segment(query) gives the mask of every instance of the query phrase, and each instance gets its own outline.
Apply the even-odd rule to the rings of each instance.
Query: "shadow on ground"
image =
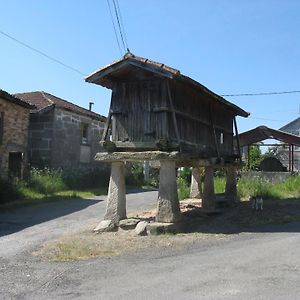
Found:
[[[95,200],[78,198],[68,198],[61,197],[60,201],[49,202],[32,205],[0,211],[0,237],[6,235],[11,234],[32,226],[48,221],[73,213],[79,211],[104,200],[100,199]]]
[[[203,212],[201,208],[194,208],[183,213],[183,231],[187,233],[190,232],[196,232],[222,234],[234,234],[244,232],[300,232],[300,199],[285,199],[281,200],[275,199],[264,199],[264,209],[261,211],[252,210],[252,204],[248,201],[241,202],[234,207],[220,207],[217,214],[207,214]],[[292,225],[287,226],[288,222]]]

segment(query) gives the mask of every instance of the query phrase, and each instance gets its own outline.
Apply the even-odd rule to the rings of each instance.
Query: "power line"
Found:
[[[276,95],[287,94],[300,93],[300,90],[291,90],[293,91],[288,91],[270,92],[265,92],[253,93],[249,93],[231,94],[223,94],[220,96],[227,97],[231,97],[248,96],[259,96]]]
[[[250,114],[249,118],[259,120],[269,121],[276,122],[288,122],[290,121],[284,120],[270,119],[266,118],[254,117],[253,118]]]
[[[120,54],[121,56],[122,54],[122,52],[118,36],[114,21],[114,20],[111,8],[109,1],[110,0],[107,0],[107,2],[110,14],[113,27],[117,43]]]
[[[1,30],[0,29],[0,34],[31,50],[31,51],[35,52],[60,65],[81,75],[87,75],[79,70],[53,57],[38,49],[33,47],[28,44],[23,42],[7,33]],[[251,96],[261,96],[274,95],[289,94],[300,93],[300,90],[292,90],[290,91],[268,92],[250,93],[228,94],[222,94],[219,96],[228,97]],[[117,17],[119,26],[120,34],[121,35],[124,48],[124,52],[129,51],[127,42],[126,37],[125,30],[123,29],[124,36],[123,36],[121,27],[122,19],[120,24],[119,16]],[[112,14],[110,5],[108,0],[107,0],[114,30],[119,49],[122,55],[121,47],[119,41]],[[113,0],[115,7],[116,12],[116,16],[118,15],[117,8],[120,12],[118,2],[114,2],[116,0]]]
[[[127,37],[125,29],[123,22],[123,20],[119,4],[118,0],[115,0],[117,5],[117,9],[120,17],[121,25],[123,30],[125,42],[127,50],[128,52],[129,50],[128,44],[127,40]]]
[[[12,40],[21,45],[43,56],[50,60],[51,60],[81,75],[85,75],[84,73],[77,69],[47,54],[25,43],[4,32],[0,30],[0,34],[1,34]]]
[[[124,49],[124,52],[126,52],[126,48],[127,48],[125,43],[125,39],[123,35],[123,28],[122,28],[120,20],[118,11],[117,6],[115,0],[112,0],[114,7],[116,17],[120,35],[123,45]]]

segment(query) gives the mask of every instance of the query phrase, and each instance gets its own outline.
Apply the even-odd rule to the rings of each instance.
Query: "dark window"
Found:
[[[88,144],[88,125],[89,124],[83,123],[81,125],[81,143],[84,144]]]
[[[23,153],[21,152],[10,152],[9,155],[9,175],[13,177],[16,177],[21,178],[22,173],[22,169]]]
[[[1,112],[0,115],[0,143],[1,145],[3,141],[4,125],[4,112]]]

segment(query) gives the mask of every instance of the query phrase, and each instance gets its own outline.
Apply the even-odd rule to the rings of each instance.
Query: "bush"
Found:
[[[30,173],[29,187],[35,190],[36,192],[47,195],[52,195],[57,192],[64,190],[66,186],[63,180],[63,175],[61,170],[57,170],[46,168],[40,170],[33,168]]]
[[[225,192],[226,178],[224,177],[214,177],[214,185],[215,193],[223,193]]]
[[[191,175],[191,168],[185,167],[178,171],[177,183],[178,193],[179,200],[182,200],[188,198],[190,194]]]
[[[62,176],[64,184],[70,189],[86,189],[93,188],[106,187],[108,186],[109,178],[109,171],[107,170],[97,169],[93,169],[91,170],[83,170],[75,172],[76,171],[72,172],[71,171],[63,173]]]
[[[246,197],[256,196],[260,196],[266,198],[282,198],[283,196],[282,189],[278,188],[280,184],[273,184],[265,180],[258,178],[252,178],[254,179],[246,178],[241,178],[238,183],[238,193],[241,198]]]
[[[187,183],[185,179],[179,176],[177,179],[177,183],[178,193],[179,200],[183,200],[187,198],[189,198],[190,192],[190,187]]]

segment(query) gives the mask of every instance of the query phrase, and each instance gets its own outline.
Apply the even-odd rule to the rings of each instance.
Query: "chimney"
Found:
[[[89,102],[89,111],[92,111],[92,107],[94,104],[94,102]]]

